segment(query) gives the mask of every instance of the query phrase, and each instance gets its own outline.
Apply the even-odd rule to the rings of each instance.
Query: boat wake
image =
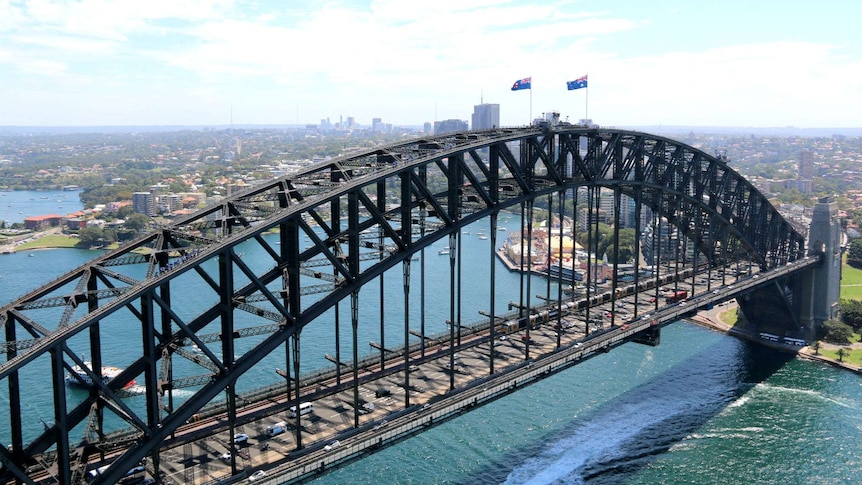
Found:
[[[658,398],[648,401],[626,403],[610,412],[599,416],[595,416],[572,434],[550,445],[536,457],[529,459],[511,471],[505,483],[510,484],[537,484],[560,483],[573,484],[584,483],[589,476],[599,475],[643,457],[661,453],[667,449],[667,440],[655,435],[656,430],[660,430],[668,420],[685,412],[687,406]]]
[[[610,484],[620,483],[684,440],[739,396],[740,386],[736,374],[711,364],[709,353],[696,366],[678,365],[651,381],[648,385],[635,388],[591,414],[579,418],[571,424],[570,431],[563,431],[559,438],[551,441],[511,470],[505,482],[512,485],[517,484],[581,483]],[[751,435],[748,430],[733,430],[734,434]]]

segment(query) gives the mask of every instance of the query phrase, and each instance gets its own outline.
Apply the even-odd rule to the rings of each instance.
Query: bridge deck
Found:
[[[258,470],[265,470],[267,479],[278,477],[280,483],[302,479],[385,446],[456,415],[465,409],[490,401],[532,382],[629,341],[652,326],[660,326],[694,315],[698,309],[719,303],[794,269],[786,268],[743,278],[732,278],[721,284],[721,277],[713,276],[712,282],[699,277],[698,291],[689,299],[669,304],[641,293],[617,300],[613,326],[609,317],[610,303],[591,308],[592,320],[602,320],[588,336],[584,312],[567,314],[562,317],[559,348],[555,318],[530,330],[529,359],[525,359],[525,331],[498,336],[492,343],[488,331],[465,336],[456,348],[455,389],[450,391],[449,342],[426,347],[424,358],[418,351],[411,356],[409,407],[405,409],[403,353],[390,353],[382,370],[378,364],[364,369],[359,373],[361,401],[373,404],[373,410],[359,415],[360,428],[353,428],[352,373],[342,373],[340,384],[331,379],[303,390],[303,401],[314,402],[314,413],[302,418],[302,450],[296,449],[294,420],[287,417],[285,399],[272,399],[265,409],[238,413],[237,421],[246,423],[236,428],[235,432],[247,434],[250,438],[240,447],[236,463],[238,475],[231,477],[230,461],[219,458],[230,449],[226,431],[191,443],[178,441],[162,449],[162,467],[168,478],[178,483],[213,483],[229,479],[240,479]],[[282,421],[287,422],[286,432],[275,436],[266,435],[266,427]],[[489,375],[491,350],[494,350],[495,374]],[[379,389],[387,392],[377,396]]]

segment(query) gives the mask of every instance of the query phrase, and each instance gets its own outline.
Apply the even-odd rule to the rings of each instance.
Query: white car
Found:
[[[224,461],[230,461],[231,457],[231,453],[229,452],[223,453],[225,454],[220,455],[220,459],[221,459]]]
[[[330,451],[333,449],[334,449],[340,445],[340,441],[336,440],[331,443],[325,446],[324,449],[326,451]]]
[[[266,474],[264,470],[259,470],[255,472],[248,478],[248,482],[253,482],[258,480],[264,477]]]
[[[241,433],[240,434],[236,434],[234,438],[234,443],[238,444],[239,443],[243,443],[248,441],[249,437],[247,434]]]

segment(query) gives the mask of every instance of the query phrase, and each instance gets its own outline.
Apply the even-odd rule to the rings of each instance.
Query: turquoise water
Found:
[[[496,401],[314,481],[321,484],[439,483],[576,484],[640,484],[773,483],[862,484],[862,382],[856,374],[800,360],[685,323],[677,323],[664,329],[660,347],[629,344]],[[5,303],[96,256],[96,251],[61,249],[0,256],[0,300]],[[303,331],[304,370],[324,364],[323,352],[332,353],[331,329],[321,325],[320,331]],[[33,427],[27,431],[28,437],[41,430],[39,419],[51,420],[50,401],[39,395],[36,380],[23,410]],[[376,340],[379,300],[375,291],[363,289],[362,321],[375,323],[363,326],[360,341]],[[465,316],[489,307],[486,283],[465,286]],[[247,388],[273,382],[273,369],[284,360],[272,355],[242,381]],[[516,276],[498,268],[498,312],[503,308],[519,285]],[[449,317],[448,304],[429,304],[428,332],[446,330],[443,320]],[[448,276],[448,257],[436,255],[442,241],[426,253],[428,271]],[[388,303],[402,296],[400,268],[384,280]],[[465,258],[464,275],[486,274],[490,258]],[[105,357],[121,363],[125,341],[105,342]],[[349,348],[348,304],[342,304],[343,348]],[[399,328],[404,322],[398,308],[386,315],[387,327]],[[429,284],[428,294],[447,293],[448,277]],[[418,285],[411,290],[411,319],[418,321]],[[476,252],[489,242],[465,238]],[[532,294],[544,292],[544,283],[533,283]],[[254,267],[255,256],[249,250],[243,258]],[[0,428],[0,440],[8,440],[8,430]],[[127,403],[136,410],[141,405],[132,397]],[[400,344],[395,333],[387,338]],[[4,401],[0,414],[7,412]]]
[[[684,323],[665,328],[661,346],[654,348],[629,344],[499,400],[314,481],[318,484],[364,483],[453,484],[492,483],[521,484],[708,484],[712,483],[839,484],[862,484],[862,431],[862,386],[857,375],[811,362],[791,359],[763,348]]]

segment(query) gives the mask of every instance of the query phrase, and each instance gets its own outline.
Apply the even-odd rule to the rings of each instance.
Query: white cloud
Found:
[[[766,124],[809,126],[825,107],[824,103],[841,102],[862,104],[862,62],[838,62],[833,56],[834,47],[824,44],[796,42],[775,42],[717,48],[699,52],[678,52],[634,58],[620,58],[601,63],[598,72],[591,77],[592,99],[597,117],[605,110],[621,119],[636,119],[629,124],[651,124],[660,115],[667,124],[748,125],[748,119],[769,120]],[[662,112],[657,113],[652,110],[661,105]]]
[[[678,123],[727,124],[744,112],[760,120],[786,120],[786,125],[806,120],[850,119],[825,104],[858,102],[862,86],[857,42],[839,46],[825,42],[783,41],[735,43],[730,35],[723,46],[699,44],[670,51],[633,55],[625,42],[648,42],[659,28],[657,13],[610,5],[616,11],[590,11],[591,4],[569,0],[530,3],[525,1],[471,0],[338,2],[209,0],[126,2],[106,0],[0,0],[0,71],[7,89],[0,100],[12,102],[33,94],[33,85],[87,100],[88,105],[106,104],[94,112],[122,111],[122,106],[154,123],[172,123],[163,112],[146,113],[147,107],[181,105],[185,117],[210,116],[221,104],[235,102],[259,122],[294,121],[297,105],[306,122],[347,112],[361,119],[379,115],[394,123],[416,123],[437,117],[466,119],[483,92],[485,101],[504,104],[503,123],[526,123],[531,99],[536,114],[549,108],[583,114],[586,92],[566,93],[563,82],[590,72],[590,115],[600,122],[616,124]],[[512,81],[533,75],[534,89],[529,93],[510,93]],[[36,110],[45,96],[26,100]],[[62,105],[44,103],[44,109],[63,109]],[[675,45],[690,46],[689,39],[682,39]],[[16,123],[14,119],[0,119],[0,124]],[[673,31],[662,31],[671,40]]]

